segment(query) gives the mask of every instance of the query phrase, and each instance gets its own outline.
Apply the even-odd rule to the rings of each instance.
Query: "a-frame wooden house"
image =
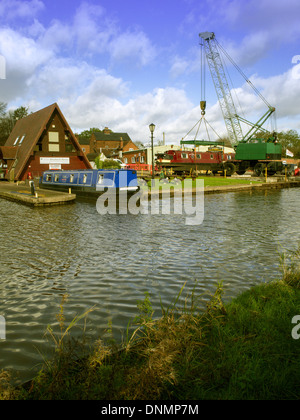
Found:
[[[0,147],[0,158],[7,167],[6,170],[5,178],[12,181],[18,181],[41,176],[43,171],[51,169],[91,169],[91,165],[67,122],[58,105],[55,103],[17,121],[11,133],[4,146]]]

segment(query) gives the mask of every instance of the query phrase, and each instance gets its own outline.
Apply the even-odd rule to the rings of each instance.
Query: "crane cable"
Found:
[[[205,95],[206,97],[205,88],[206,83],[205,78],[206,71],[205,67],[206,59],[204,49],[204,44],[200,43],[201,49],[201,101],[205,101],[206,100]]]
[[[252,83],[238,66],[219,43],[215,38],[215,41],[220,49],[227,58],[239,72],[245,80],[252,88],[255,92],[269,108],[273,108]]]

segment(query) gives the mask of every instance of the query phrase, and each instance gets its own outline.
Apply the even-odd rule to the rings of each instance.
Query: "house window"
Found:
[[[144,156],[141,156],[141,163],[144,163],[145,161]]]
[[[59,141],[59,133],[57,132],[50,132],[48,133],[49,137],[49,142],[54,143],[58,143]]]
[[[76,151],[76,150],[73,144],[70,136],[69,133],[66,133],[65,136],[65,151],[70,153],[71,151],[71,153]],[[83,150],[85,153],[85,148]]]
[[[135,157],[132,157],[131,159],[131,163],[135,163]]]
[[[49,152],[58,152],[60,151],[59,144],[59,133],[57,132],[48,132],[48,136],[49,142],[48,148]]]
[[[59,152],[60,148],[59,150],[59,144],[53,144],[49,143],[49,152]]]
[[[126,165],[128,162],[128,158],[124,158],[123,160]]]
[[[38,141],[34,149],[35,152],[38,152],[43,150],[42,145],[42,136]]]
[[[25,135],[23,135],[18,145],[20,146],[22,143],[25,137]]]

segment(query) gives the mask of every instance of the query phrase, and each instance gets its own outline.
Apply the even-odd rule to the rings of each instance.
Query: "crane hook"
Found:
[[[205,115],[206,103],[206,101],[200,101],[200,103],[201,115]]]

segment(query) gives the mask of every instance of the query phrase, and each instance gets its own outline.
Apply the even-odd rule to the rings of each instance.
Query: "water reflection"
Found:
[[[65,307],[67,322],[96,304],[96,308],[88,317],[87,334],[93,339],[103,334],[109,323],[113,324],[115,337],[119,340],[128,323],[137,313],[137,301],[143,298],[145,292],[149,292],[154,309],[159,314],[161,302],[166,308],[173,301],[183,284],[187,281],[187,290],[192,290],[197,280],[196,293],[201,294],[204,302],[222,280],[225,290],[225,299],[229,299],[255,284],[278,276],[278,246],[294,249],[298,245],[300,229],[296,209],[300,203],[298,189],[280,191],[231,193],[205,196],[205,219],[201,225],[185,225],[185,214],[157,215],[144,214],[98,215],[94,203],[81,202],[74,205],[35,209],[0,200],[0,224],[2,235],[0,246],[1,263],[0,270],[0,314],[6,318],[6,341],[0,341],[0,368],[10,368],[20,371],[23,380],[32,376],[32,369],[42,360],[37,349],[47,355],[48,345],[43,336],[48,324],[55,325],[62,295],[69,294],[69,299]]]

